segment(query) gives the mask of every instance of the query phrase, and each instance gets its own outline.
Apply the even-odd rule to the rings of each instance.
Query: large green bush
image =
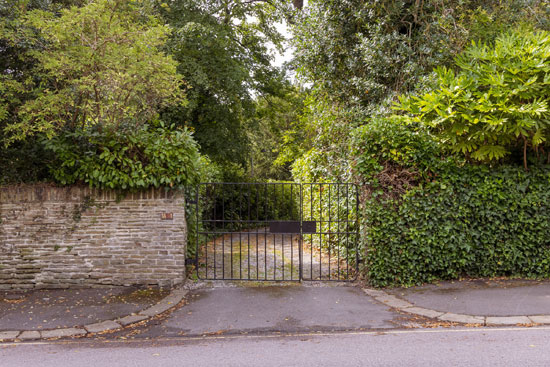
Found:
[[[24,26],[22,32],[1,28],[0,36],[5,36],[11,44],[30,42],[46,45],[43,49],[31,49],[26,56],[35,60],[36,66],[23,82],[17,80],[15,73],[4,73],[8,107],[12,109],[17,105],[17,114],[0,114],[0,119],[10,117],[5,123],[6,143],[25,139],[30,136],[43,134],[51,138],[64,129],[84,128],[97,125],[105,129],[117,130],[132,124],[139,126],[156,118],[160,109],[168,106],[179,105],[185,102],[182,90],[182,77],[177,72],[177,63],[162,51],[170,32],[169,28],[154,16],[145,13],[144,4],[119,0],[96,0],[87,2],[84,6],[62,9],[59,16],[51,11],[35,10],[27,12],[20,20]],[[33,95],[19,106],[21,96],[29,92]]]
[[[535,32],[520,29],[499,36],[493,45],[478,43],[472,45],[456,59],[459,73],[443,67],[436,69],[437,79],[435,89],[420,96],[403,97],[398,108],[413,116],[408,121],[426,125],[432,128],[438,137],[454,152],[460,152],[473,159],[487,161],[500,159],[509,154],[514,150],[522,150],[524,166],[527,170],[527,152],[532,151],[538,154],[548,150],[547,140],[550,136],[550,32],[542,31]]]
[[[183,186],[196,183],[201,167],[201,161],[196,142],[188,130],[168,128],[161,123],[156,128],[146,124],[140,128],[126,131],[115,130],[99,131],[96,127],[64,133],[44,142],[47,148],[53,152],[56,159],[50,167],[53,176],[57,182],[66,185],[76,183],[85,183],[92,187],[128,190],[162,186],[182,188]]]
[[[502,167],[493,171],[481,166],[457,168],[446,173],[439,179],[409,191],[400,201],[389,199],[370,201],[365,204],[365,232],[367,244],[367,268],[369,280],[377,286],[398,285],[412,285],[442,279],[454,279],[462,276],[481,277],[503,276],[546,277],[550,276],[550,198],[550,168],[546,167],[526,172],[518,167]]]
[[[435,140],[426,132],[416,131],[410,126],[400,125],[397,118],[374,122],[370,125],[360,128],[355,135],[357,161],[355,167],[366,184],[363,199],[363,232],[367,256],[366,269],[369,281],[375,286],[412,285],[443,279],[455,279],[463,276],[480,277],[501,276],[550,277],[550,190],[550,166],[532,167],[529,172],[518,166],[505,166],[493,167],[463,164],[455,159],[442,158]]]

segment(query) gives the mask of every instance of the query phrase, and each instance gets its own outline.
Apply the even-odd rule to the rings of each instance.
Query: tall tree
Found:
[[[190,87],[187,92],[189,105],[164,111],[164,118],[192,128],[203,152],[218,162],[237,162],[244,166],[248,160],[250,147],[245,122],[254,115],[254,97],[277,94],[281,88],[284,74],[272,64],[272,56],[269,51],[270,43],[281,50],[284,39],[276,27],[276,23],[292,11],[290,1],[275,2],[260,0],[176,0],[164,5],[160,3],[157,9],[174,30],[168,48],[179,64],[178,69]]]
[[[351,130],[357,126],[366,123],[374,116],[387,114],[397,95],[404,93],[412,93],[428,88],[432,82],[432,70],[437,66],[451,66],[454,57],[473,41],[491,42],[504,31],[522,24],[541,29],[550,29],[550,6],[547,1],[537,0],[375,0],[371,1],[351,0],[310,0],[296,19],[292,28],[294,44],[296,48],[294,64],[301,79],[312,84],[313,93],[311,105],[317,105],[305,115],[309,125],[315,132],[312,139],[304,143],[312,148],[297,162],[295,171],[299,176],[312,171],[335,179],[348,177],[352,158],[342,147],[348,147]],[[338,132],[327,133],[327,127]]]
[[[290,168],[294,159],[302,154],[302,142],[306,133],[301,123],[300,116],[304,108],[304,102],[305,92],[288,82],[278,95],[263,96],[257,99],[254,116],[247,123],[247,133],[251,143],[250,170],[254,177],[277,180],[291,180]]]
[[[0,1],[0,165],[1,169],[0,184],[13,182],[30,181],[38,181],[48,178],[49,174],[46,163],[50,155],[44,150],[42,145],[37,143],[36,139],[32,138],[12,143],[9,148],[5,146],[4,142],[7,137],[4,130],[7,123],[17,121],[17,112],[21,105],[34,97],[34,86],[44,82],[34,70],[38,61],[32,56],[30,51],[43,51],[45,44],[28,27],[23,20],[24,16],[29,12],[35,10],[49,11],[53,14],[59,15],[61,9],[74,5],[77,6],[82,4],[83,0],[11,0],[9,1]]]
[[[324,89],[343,102],[376,110],[379,105],[401,93],[413,91],[435,67],[452,64],[452,59],[473,41],[490,42],[502,32],[519,24],[527,23],[534,27],[544,29],[550,28],[550,6],[547,1],[535,0],[376,0],[367,2],[359,0],[310,0],[293,27],[293,40],[297,49],[295,62],[302,78],[319,88]]]
[[[143,17],[140,7],[122,0],[97,0],[80,7],[73,7],[69,10],[62,10],[59,17],[47,11],[35,10],[23,18],[24,22],[39,34],[40,40],[47,45],[43,50],[28,52],[38,62],[34,72],[39,74],[42,82],[34,86],[35,97],[25,102],[17,111],[18,121],[8,123],[5,129],[16,141],[38,132],[52,138],[58,130],[84,128],[97,125],[99,131],[144,124],[154,118],[161,107],[182,102],[181,78],[176,72],[176,62],[159,50],[166,41],[169,29],[152,17]]]

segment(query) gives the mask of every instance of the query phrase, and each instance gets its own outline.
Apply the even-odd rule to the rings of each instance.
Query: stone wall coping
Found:
[[[115,190],[104,190],[81,185],[63,186],[63,187],[50,184],[23,184],[17,185],[0,186],[0,202],[5,203],[40,202],[81,202],[84,198],[89,197],[97,201],[118,201],[123,198],[133,200],[171,200],[183,195],[183,190],[162,187],[130,192],[122,192]]]

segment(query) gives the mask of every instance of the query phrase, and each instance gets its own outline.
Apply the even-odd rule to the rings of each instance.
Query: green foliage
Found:
[[[4,132],[5,124],[17,121],[17,115],[19,107],[33,96],[34,85],[41,82],[39,74],[35,72],[36,60],[30,55],[32,51],[44,50],[44,44],[40,42],[35,33],[31,32],[22,20],[27,12],[34,9],[56,12],[67,6],[80,4],[81,0],[11,0],[9,1],[0,1],[0,161],[0,184],[43,181],[50,178],[47,163],[51,160],[51,156],[45,150],[36,137],[20,142],[15,142],[6,148],[3,143],[8,139]]]
[[[6,148],[0,144],[0,185],[24,183],[25,182],[38,182],[50,180],[51,175],[47,166],[53,158],[51,152],[46,150],[39,140],[35,138],[22,142],[17,142]]]
[[[519,24],[526,23],[540,29],[550,29],[550,6],[546,2],[535,0],[427,0],[420,1],[399,0],[310,0],[293,27],[294,43],[297,49],[296,58],[299,74],[308,81],[313,82],[315,87],[328,91],[341,102],[364,106],[375,112],[378,105],[394,95],[408,92],[418,87],[421,80],[432,71],[435,66],[450,65],[454,56],[461,52],[472,40],[486,42],[492,41],[496,35]]]
[[[405,117],[394,116],[387,119],[374,120],[354,132],[354,153],[357,157],[354,168],[365,187],[362,193],[362,235],[367,256],[366,269],[369,281],[375,286],[414,285],[442,279],[455,279],[462,276],[479,277],[502,276],[550,277],[550,243],[547,235],[550,225],[547,218],[550,213],[550,193],[547,189],[550,179],[550,167],[535,166],[528,172],[516,166],[503,165],[496,167],[470,165],[453,158],[446,158],[438,141],[424,129],[404,124]]]
[[[394,115],[387,118],[375,118],[367,124],[356,129],[353,133],[353,154],[356,158],[353,163],[355,172],[361,179],[362,183],[368,185],[371,189],[390,190],[398,185],[414,183],[420,178],[427,179],[434,169],[442,165],[440,147],[424,128],[416,129],[404,123],[404,117]]]
[[[143,189],[153,186],[174,187],[181,188],[185,185],[196,184],[202,164],[197,146],[188,130],[167,128],[162,123],[157,127],[143,126],[137,130],[100,132],[94,127],[61,134],[44,143],[55,155],[56,159],[50,168],[56,181],[64,185],[82,182],[94,187],[126,190]]]
[[[298,16],[292,28],[293,40],[296,50],[294,63],[299,79],[312,84],[313,96],[319,108],[307,110],[303,116],[313,139],[306,139],[300,150],[304,152],[303,158],[296,163],[298,176],[309,171],[315,172],[314,177],[349,179],[349,166],[353,158],[346,151],[350,144],[351,133],[357,125],[367,123],[376,116],[388,116],[393,99],[403,93],[418,93],[432,85],[431,73],[436,66],[452,66],[454,57],[472,42],[490,43],[502,32],[526,24],[533,28],[550,30],[550,6],[547,2],[536,0],[426,0],[421,1],[399,0],[310,0]],[[327,136],[331,138],[317,140],[317,136]],[[333,133],[325,135],[327,128],[332,129]]]
[[[477,160],[488,161],[501,159],[515,149],[524,148],[526,153],[527,146],[538,152],[548,147],[546,142],[550,136],[550,32],[536,32],[520,29],[500,36],[496,39],[494,47],[476,42],[457,58],[458,73],[443,67],[436,70],[437,80],[435,89],[422,95],[403,98],[397,108],[412,115],[408,122],[426,125],[433,129],[440,140],[454,152],[461,152]],[[524,164],[527,169],[527,158],[524,154]]]
[[[18,1],[0,10],[8,13],[1,23],[0,36],[2,48],[0,88],[2,95],[0,99],[0,139],[11,146],[0,148],[0,161],[3,165],[2,183],[50,179],[62,184],[86,183],[93,187],[121,189],[140,189],[152,186],[181,186],[195,183],[201,163],[196,144],[186,129],[166,128],[155,124],[160,109],[184,103],[182,78],[176,71],[177,63],[162,51],[171,31],[153,14],[149,2],[130,2],[118,0],[71,1]]]
[[[304,111],[293,132],[285,134],[292,138],[291,143],[299,146],[290,148],[290,157],[294,157],[294,162],[292,166],[292,172],[294,179],[300,182],[335,181],[351,181],[349,140],[351,128],[362,122],[360,115],[355,110],[345,108],[335,103],[326,95],[318,93],[312,93],[306,98]]]
[[[213,161],[228,164],[232,162],[246,166],[250,156],[250,142],[246,123],[255,113],[254,99],[279,94],[284,76],[271,62],[273,58],[268,49],[269,42],[281,50],[284,37],[277,31],[275,23],[281,20],[288,8],[287,1],[201,0],[174,0],[158,7],[157,11],[170,26],[174,30],[167,45],[169,51],[178,62],[178,69],[190,87],[187,94],[189,104],[184,107],[166,109],[162,116],[163,120],[192,128],[203,153],[208,155]]]
[[[288,85],[280,90],[280,95],[271,95],[258,98],[256,102],[256,111],[253,117],[247,122],[247,130],[251,147],[251,164],[250,175],[259,179],[290,180],[290,165],[299,154],[295,149],[300,149],[303,132],[300,125],[300,114],[304,106],[304,93],[294,86]]]
[[[482,166],[466,166],[448,170],[438,179],[413,188],[399,200],[386,197],[382,199],[369,199],[364,204],[364,233],[367,250],[367,274],[370,282],[377,286],[401,285],[410,286],[442,279],[455,279],[462,276],[479,277],[508,276],[520,276],[532,278],[546,278],[550,276],[549,208],[550,198],[550,167],[534,168],[528,173],[520,168],[504,166],[491,170]]]
[[[87,2],[85,6],[61,10],[60,16],[48,11],[34,10],[26,13],[20,19],[26,32],[3,32],[13,45],[27,41],[43,43],[44,47],[28,49],[27,56],[37,64],[33,69],[34,81],[30,74],[22,81],[11,78],[9,73],[3,75],[11,82],[14,96],[10,102],[16,104],[17,95],[23,89],[32,89],[33,98],[29,98],[17,108],[16,118],[6,124],[7,142],[22,140],[33,134],[43,134],[50,138],[59,130],[68,127],[74,129],[97,125],[114,130],[126,125],[140,125],[155,117],[160,107],[182,103],[181,78],[176,72],[176,63],[160,51],[170,31],[153,16],[145,16],[137,4],[120,0],[98,0]]]

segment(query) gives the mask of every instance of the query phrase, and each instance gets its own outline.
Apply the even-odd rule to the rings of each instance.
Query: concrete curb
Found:
[[[439,320],[466,324],[485,325],[497,325],[501,326],[508,325],[512,325],[550,324],[550,315],[528,315],[506,316],[491,316],[477,315],[459,314],[430,309],[416,306],[405,300],[401,299],[382,290],[376,289],[363,288],[364,292],[379,302],[397,310],[411,314],[417,315]]]
[[[45,339],[80,336],[118,330],[126,326],[146,320],[163,313],[174,307],[184,299],[188,291],[183,289],[174,289],[169,295],[156,304],[136,313],[112,320],[106,320],[88,325],[46,330],[36,330],[0,331],[0,342]]]

